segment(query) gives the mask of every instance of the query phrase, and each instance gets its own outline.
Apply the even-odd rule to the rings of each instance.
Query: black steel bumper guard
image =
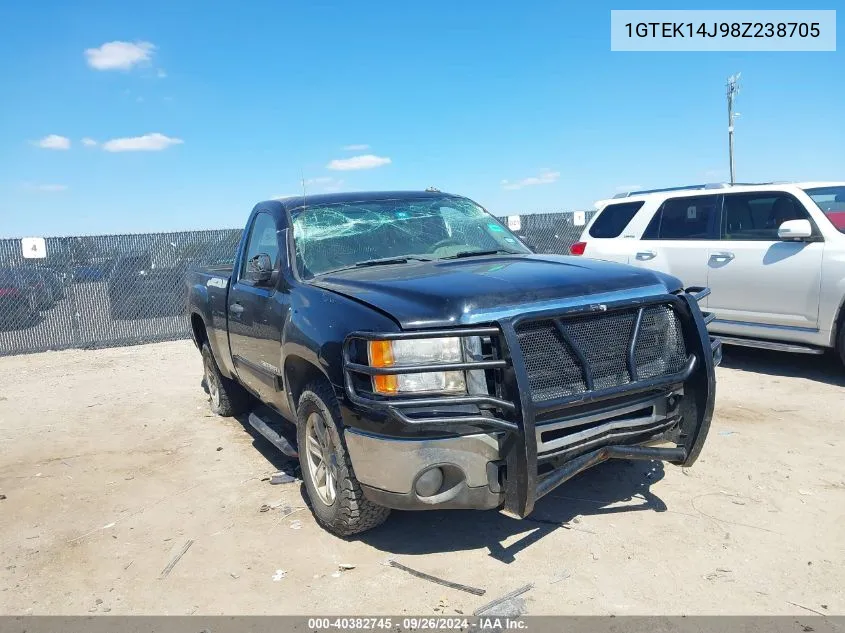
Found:
[[[710,293],[709,289],[694,287],[683,292],[597,305],[530,313],[498,321],[496,326],[467,327],[387,333],[358,331],[348,335],[343,346],[345,391],[350,401],[363,409],[384,413],[407,427],[448,430],[470,426],[485,431],[506,432],[503,458],[506,465],[503,512],[521,518],[530,514],[536,501],[573,476],[603,461],[614,458],[658,460],[689,466],[697,459],[709,429],[715,396],[715,367],[721,360],[721,341],[709,337],[705,327],[714,317],[701,312],[697,304]],[[685,434],[685,443],[671,449],[623,444],[606,446],[575,456],[550,472],[539,476],[535,421],[538,415],[597,402],[620,396],[659,390],[686,383],[696,376],[697,416],[694,432]],[[519,323],[550,318],[557,323],[568,318],[631,308],[638,308],[628,352],[627,363],[631,383],[602,389],[594,389],[588,364],[580,357],[588,391],[538,403],[531,396],[528,377],[515,329]],[[351,348],[354,341],[428,339],[441,337],[491,337],[494,359],[486,360],[406,366],[374,367],[352,361]],[[491,370],[501,370],[500,395],[408,396],[380,396],[356,389],[352,376],[356,374],[367,376],[450,371]],[[671,305],[681,320],[687,352],[687,361],[679,372],[650,379],[638,379],[634,353],[644,310],[653,305]],[[405,410],[435,409],[456,405],[477,405],[479,412],[441,417],[411,417]]]

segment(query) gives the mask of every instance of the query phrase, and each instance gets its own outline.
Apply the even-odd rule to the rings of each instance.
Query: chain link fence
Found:
[[[0,356],[60,349],[109,347],[185,338],[189,336],[185,274],[190,268],[232,265],[242,229],[166,233],[45,238],[43,257],[23,257],[23,242],[18,239],[0,239]],[[578,218],[570,212],[523,215],[507,220],[510,227],[537,252],[566,254],[570,245],[578,239],[589,214]]]

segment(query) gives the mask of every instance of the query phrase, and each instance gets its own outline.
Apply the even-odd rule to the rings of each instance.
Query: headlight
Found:
[[[396,367],[444,363],[456,363],[463,362],[464,358],[460,336],[428,339],[386,340],[368,341],[368,356],[369,364],[374,367]],[[466,393],[466,383],[464,371],[443,371],[406,374],[378,375],[372,377],[373,391],[380,394],[418,393],[423,392],[458,393]]]

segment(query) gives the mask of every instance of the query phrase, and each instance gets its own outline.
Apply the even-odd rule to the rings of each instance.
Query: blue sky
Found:
[[[725,78],[741,70],[742,90],[737,103],[736,159],[738,180],[845,179],[845,59],[842,47],[835,53],[611,53],[609,38],[610,8],[682,8],[678,2],[629,3],[623,6],[592,2],[268,2],[31,2],[0,3],[0,236],[91,234],[241,226],[255,201],[300,192],[303,174],[308,192],[433,187],[470,196],[496,214],[581,208],[629,186],[651,187],[727,179]],[[798,3],[744,2],[743,9],[798,8]],[[725,5],[688,5],[692,8],[735,8]],[[837,8],[834,2],[822,2],[813,8]]]

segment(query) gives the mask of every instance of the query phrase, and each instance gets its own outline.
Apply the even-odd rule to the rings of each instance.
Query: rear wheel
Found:
[[[303,479],[311,504],[312,512],[319,523],[331,532],[340,536],[347,536],[363,532],[379,525],[387,519],[390,510],[366,499],[352,467],[341,431],[339,407],[331,388],[322,382],[310,383],[301,395],[297,412],[297,429],[298,451]]]
[[[841,362],[845,365],[845,321],[844,319],[841,325],[840,324],[838,339],[837,349],[839,357]]]
[[[248,411],[250,404],[250,397],[247,391],[237,383],[224,377],[220,372],[213,355],[207,342],[203,342],[201,351],[203,362],[205,385],[209,396],[211,409],[215,414],[225,417],[233,416]]]

